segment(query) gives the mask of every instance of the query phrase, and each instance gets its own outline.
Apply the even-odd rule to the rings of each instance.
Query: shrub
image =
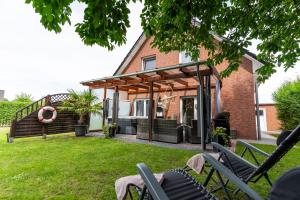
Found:
[[[30,104],[32,102],[27,102],[11,101],[13,102],[5,101],[1,101],[0,104],[0,123],[4,124],[6,123],[10,123],[10,122],[15,115],[16,112],[20,109]]]
[[[300,79],[298,79],[290,82],[286,82],[277,89],[273,94],[273,98],[276,104],[277,114],[278,119],[281,121],[281,125],[283,130],[291,130],[295,128],[299,123],[300,125]]]

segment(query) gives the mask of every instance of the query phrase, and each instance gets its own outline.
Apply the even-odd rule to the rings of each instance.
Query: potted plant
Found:
[[[113,137],[116,130],[116,124],[114,123],[112,124],[108,124],[103,127],[103,132],[105,136],[105,138],[109,138]]]
[[[75,135],[78,136],[84,136],[87,132],[88,126],[88,122],[87,118],[88,118],[90,113],[100,113],[102,109],[102,104],[97,102],[98,98],[98,97],[93,94],[90,90],[85,90],[81,92],[76,92],[73,90],[69,90],[69,98],[63,102],[62,106],[59,107],[59,109],[74,112],[78,114],[79,116],[78,124],[76,125],[75,126]]]
[[[216,127],[216,128],[213,132],[212,137],[213,135],[213,141],[219,143],[221,145],[228,147],[230,146],[230,138],[226,132],[226,128],[220,127]]]

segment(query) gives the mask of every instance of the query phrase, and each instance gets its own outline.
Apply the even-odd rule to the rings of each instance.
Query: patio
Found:
[[[220,101],[219,97],[222,84],[220,77],[216,69],[205,61],[199,62],[191,62],[189,63],[163,67],[150,70],[107,77],[80,82],[91,89],[96,89],[103,88],[104,92],[104,96],[103,103],[104,107],[103,118],[103,124],[116,124],[117,130],[114,134],[119,133],[136,134],[138,139],[148,140],[150,142],[154,141],[172,143],[182,143],[185,136],[187,142],[201,144],[201,149],[205,151],[212,129],[212,105],[211,96],[215,95],[216,113],[221,112]],[[166,106],[159,106],[166,104],[169,106],[170,99],[175,97],[170,95],[160,99],[160,94],[167,91],[191,91],[189,90],[197,91],[197,102],[195,106],[197,111],[196,120],[189,120],[191,131],[187,131],[186,124],[176,119],[169,118],[164,115]],[[133,114],[125,116],[119,116],[120,100],[120,92],[124,92],[128,95],[132,95],[147,94],[149,100],[148,105],[146,118],[137,117]],[[110,119],[108,115],[109,104],[107,100],[107,89],[113,89],[114,93],[112,103],[112,115]],[[158,100],[154,100],[155,93],[159,96]],[[211,89],[214,88],[215,94],[212,94]]]

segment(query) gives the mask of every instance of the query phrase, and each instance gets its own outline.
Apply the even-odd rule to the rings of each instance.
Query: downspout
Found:
[[[260,120],[259,105],[259,99],[258,88],[258,84],[256,80],[254,81],[255,85],[255,97],[256,113],[257,129],[257,140],[261,140],[261,133]]]
[[[198,80],[197,93],[197,134],[198,138],[200,135],[201,139],[201,148],[204,152],[206,149],[206,145],[205,136],[206,134],[204,129],[204,125],[203,116],[204,118],[203,111],[203,84],[201,80],[199,65],[198,63],[197,66],[197,76]]]

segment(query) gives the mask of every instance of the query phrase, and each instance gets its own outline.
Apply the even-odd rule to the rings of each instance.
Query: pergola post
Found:
[[[153,104],[154,106],[153,99],[153,82],[150,82],[149,87],[149,100],[148,115],[148,119],[149,135],[149,140],[151,143],[152,139],[153,123]]]
[[[107,93],[107,89],[105,86],[103,90],[104,91],[103,100],[103,104],[102,102],[103,107],[102,118],[103,118],[102,123],[102,130],[104,126],[105,126],[106,114],[107,107],[106,102]]]
[[[205,99],[205,107],[206,109],[205,108],[206,118],[206,142],[208,139],[208,135],[211,131],[211,78],[210,76],[206,76],[205,79],[206,90],[205,93],[206,98]]]
[[[201,148],[203,151],[206,150],[205,134],[204,123],[203,106],[203,83],[201,79],[199,67],[199,63],[197,66],[197,67],[198,86],[197,87],[197,136],[200,137],[201,137]]]
[[[115,132],[112,134],[116,135],[115,134],[118,128],[118,113],[119,107],[118,109],[119,105],[119,94],[118,85],[117,87],[116,85],[115,90],[113,97],[113,101],[112,116],[112,124],[115,124],[116,126]]]

